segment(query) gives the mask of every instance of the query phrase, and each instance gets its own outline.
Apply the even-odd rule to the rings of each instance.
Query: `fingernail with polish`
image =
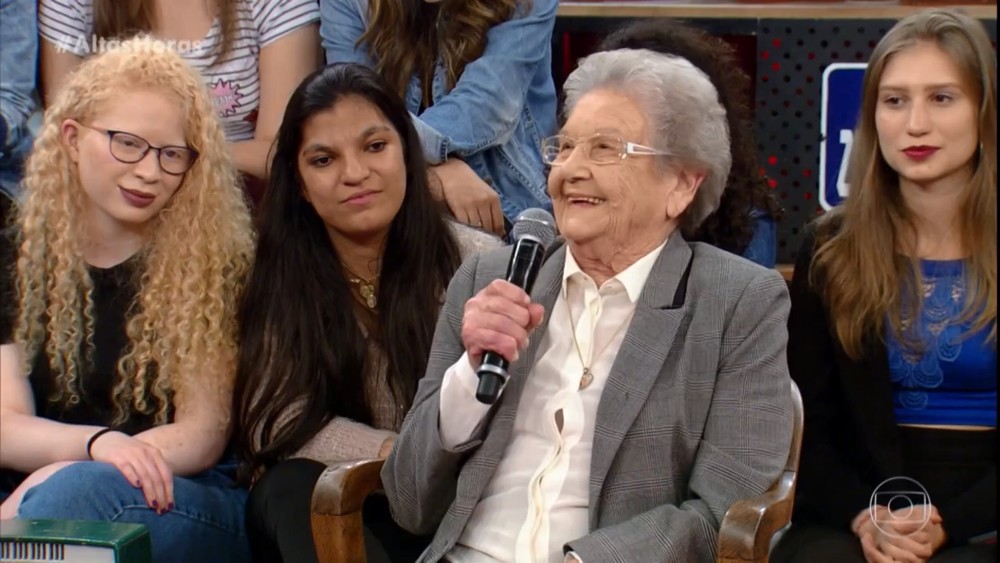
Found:
[[[169,502],[167,509],[169,510],[173,510],[175,506],[173,502],[171,502],[170,504]]]

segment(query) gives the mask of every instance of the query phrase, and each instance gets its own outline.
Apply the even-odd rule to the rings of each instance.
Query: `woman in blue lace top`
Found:
[[[820,562],[959,562],[996,561],[996,449],[997,391],[996,358],[996,191],[996,55],[981,23],[955,10],[928,10],[899,22],[875,48],[864,78],[861,112],[849,168],[851,192],[844,204],[821,218],[803,244],[792,281],[788,355],[791,373],[802,391],[806,416],[793,527],[781,541],[772,560]]]

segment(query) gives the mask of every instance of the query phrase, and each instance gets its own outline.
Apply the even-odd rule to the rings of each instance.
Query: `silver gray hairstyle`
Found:
[[[564,84],[566,116],[570,115],[583,94],[600,89],[609,89],[626,95],[643,108],[652,130],[650,142],[653,147],[672,153],[684,161],[704,167],[707,174],[694,199],[679,221],[685,229],[695,229],[706,218],[717,209],[727,182],[732,160],[726,112],[719,101],[718,94],[708,76],[685,59],[644,49],[621,49],[596,53],[583,59]]]

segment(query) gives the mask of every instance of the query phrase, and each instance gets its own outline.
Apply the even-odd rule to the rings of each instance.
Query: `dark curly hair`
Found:
[[[644,49],[683,57],[705,73],[718,91],[720,102],[726,111],[731,140],[732,164],[727,184],[718,209],[693,232],[683,233],[689,240],[705,242],[737,254],[743,254],[754,234],[754,213],[762,213],[776,221],[781,219],[783,212],[771,192],[766,178],[759,173],[751,106],[749,102],[750,78],[739,69],[733,49],[729,44],[699,29],[675,20],[654,18],[638,20],[606,37],[599,46],[598,51],[621,49]]]

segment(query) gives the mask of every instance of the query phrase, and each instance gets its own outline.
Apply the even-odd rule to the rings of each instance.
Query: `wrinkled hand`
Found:
[[[925,508],[909,507],[891,511],[885,506],[876,506],[876,522],[866,515],[867,509],[856,518],[852,528],[861,540],[863,551],[868,563],[925,563],[942,544],[944,541],[935,541],[935,528],[941,527],[941,518],[935,507],[929,505]],[[912,518],[913,510],[929,510],[928,520],[924,522],[923,513],[917,518]]]
[[[133,486],[142,489],[147,503],[151,508],[161,515],[173,508],[173,474],[158,448],[120,432],[109,432],[97,438],[92,445],[91,452],[93,460],[114,465]]]
[[[489,350],[497,353],[512,363],[517,361],[520,350],[526,348],[531,331],[540,324],[544,315],[544,309],[540,304],[531,303],[529,295],[522,289],[504,280],[495,280],[467,302],[466,301],[462,326],[462,339],[473,369],[478,369],[484,352]]]
[[[431,182],[433,191],[438,199],[443,199],[458,221],[499,235],[504,236],[504,220],[501,208],[499,194],[488,185],[463,161],[454,157],[445,163],[431,167],[432,176],[436,176],[439,183]]]

